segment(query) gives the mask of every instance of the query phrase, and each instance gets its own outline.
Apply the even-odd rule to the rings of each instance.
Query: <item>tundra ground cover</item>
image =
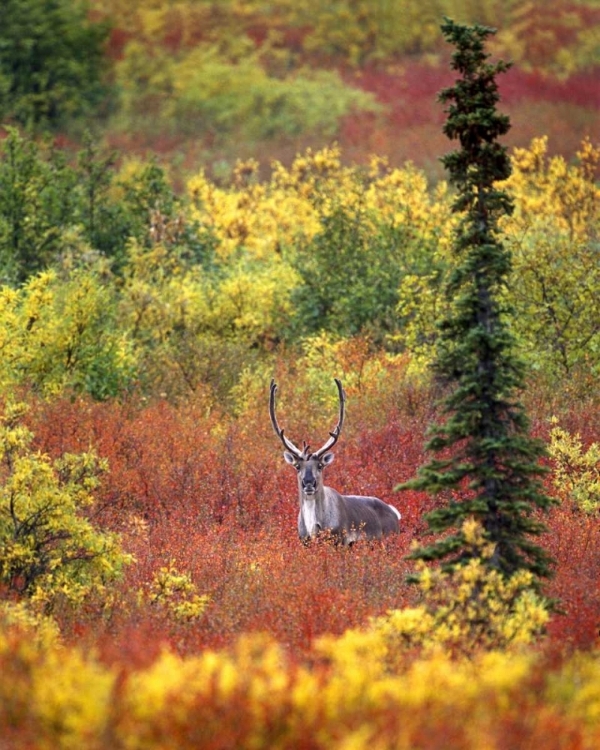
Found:
[[[95,403],[86,398],[36,402],[29,419],[39,448],[51,454],[79,451],[92,440],[113,467],[98,496],[93,521],[102,527],[120,531],[123,547],[136,558],[108,593],[91,595],[79,608],[56,599],[51,621],[10,604],[2,616],[2,721],[8,746],[114,747],[263,746],[297,747],[366,746],[376,740],[382,747],[445,746],[450,732],[456,747],[479,747],[483,736],[491,747],[503,748],[530,742],[550,742],[550,747],[593,747],[598,740],[597,702],[598,680],[597,643],[600,606],[597,584],[599,533],[597,518],[566,502],[551,510],[542,542],[557,561],[556,573],[544,592],[561,599],[562,611],[551,616],[546,636],[533,643],[455,657],[431,643],[431,654],[392,639],[373,625],[388,612],[419,606],[419,591],[405,583],[411,542],[423,532],[422,515],[430,500],[415,493],[396,494],[390,490],[397,480],[410,476],[422,459],[423,431],[431,417],[430,393],[413,387],[401,408],[397,381],[393,396],[349,390],[349,421],[328,479],[337,488],[376,492],[403,512],[402,534],[384,543],[344,550],[326,544],[300,545],[296,530],[295,478],[281,459],[279,443],[269,430],[266,400],[260,399],[234,421],[222,417],[216,434],[214,416],[162,402],[149,405]],[[561,424],[587,441],[596,431],[598,408],[589,401]],[[535,414],[536,434],[548,439],[552,426],[547,412]],[[308,435],[322,435],[323,418],[316,413]],[[289,416],[295,432],[302,428]]]

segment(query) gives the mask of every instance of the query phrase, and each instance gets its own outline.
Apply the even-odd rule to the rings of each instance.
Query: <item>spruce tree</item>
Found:
[[[544,445],[529,434],[529,420],[518,398],[524,384],[524,369],[516,354],[504,292],[511,267],[510,253],[502,243],[498,220],[514,210],[509,195],[497,184],[509,176],[511,167],[506,148],[497,141],[511,128],[509,118],[496,110],[499,97],[496,76],[509,68],[506,62],[489,63],[484,41],[496,30],[478,25],[465,27],[446,18],[442,28],[445,38],[456,47],[451,65],[460,75],[453,86],[440,91],[439,100],[447,106],[444,133],[461,147],[441,158],[456,192],[453,209],[460,217],[453,243],[455,260],[446,285],[449,312],[439,325],[433,368],[444,394],[440,402],[440,422],[431,429],[426,447],[434,456],[404,488],[421,489],[450,501],[426,515],[429,531],[439,536],[432,544],[415,549],[410,558],[438,562],[448,571],[466,562],[473,552],[463,533],[463,523],[475,517],[495,549],[487,563],[508,577],[520,570],[530,570],[537,578],[551,575],[551,559],[533,540],[545,530],[537,510],[545,510],[554,502],[542,491],[540,458],[544,455]]]

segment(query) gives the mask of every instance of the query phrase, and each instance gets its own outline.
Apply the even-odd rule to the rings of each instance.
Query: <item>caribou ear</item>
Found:
[[[292,453],[288,452],[289,451],[284,451],[283,454],[285,461],[289,464],[295,466],[296,464],[296,460]]]
[[[332,463],[334,459],[334,454],[330,452],[324,455],[321,459],[322,465],[326,466]]]

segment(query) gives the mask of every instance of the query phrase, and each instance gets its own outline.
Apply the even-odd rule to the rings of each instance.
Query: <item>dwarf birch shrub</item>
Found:
[[[600,506],[600,445],[594,441],[585,451],[579,434],[572,435],[566,430],[560,427],[554,419],[554,426],[550,433],[549,453],[554,462],[553,482],[556,493],[561,500],[571,502],[575,508],[589,514],[596,513]]]
[[[79,649],[65,647],[56,639],[39,636],[38,625],[20,618],[18,624],[0,615],[0,724],[3,728],[3,738],[9,745],[74,750],[84,747],[91,749],[102,747],[102,733],[106,726],[116,675],[113,671],[103,666],[90,654],[86,655]],[[10,741],[13,736],[18,737],[14,745]]]
[[[146,601],[153,605],[163,607],[178,620],[187,621],[201,617],[210,601],[210,596],[197,594],[197,588],[191,579],[189,573],[179,571],[172,560],[169,565],[161,567],[155,574],[150,584],[139,592],[141,603]]]
[[[83,513],[95,502],[93,494],[99,483],[99,474],[108,467],[92,453],[66,454],[54,460],[31,449],[32,433],[22,424],[27,408],[21,403],[6,406],[0,422],[0,580],[10,590],[31,600],[35,604],[49,611],[60,597],[74,603],[79,603],[92,592],[103,593],[107,584],[119,576],[123,567],[133,559],[122,550],[117,536],[95,528]]]
[[[18,290],[5,286],[0,289],[0,348],[4,354],[0,366],[0,389],[5,392],[21,385],[30,385],[38,392],[46,396],[58,395],[67,390],[88,393],[98,400],[103,400],[122,392],[132,382],[135,366],[127,336],[116,326],[116,311],[113,292],[94,271],[74,270],[66,280],[53,271],[45,271],[33,276]]]
[[[520,570],[508,579],[489,563],[494,553],[494,545],[487,542],[481,526],[472,519],[464,523],[463,530],[465,543],[473,552],[468,562],[451,570],[427,567],[423,561],[418,566],[418,583],[421,601],[417,607],[392,611],[372,623],[374,629],[383,636],[391,650],[418,648],[428,652],[439,649],[468,654],[480,649],[503,649],[532,643],[543,633],[550,616],[544,600],[534,592],[534,577],[530,571]]]
[[[524,358],[531,369],[540,371],[552,384],[566,378],[565,387],[576,395],[581,388],[581,393],[593,392],[600,365],[600,312],[596,303],[600,286],[600,267],[598,263],[598,223],[600,216],[600,188],[596,179],[600,162],[600,148],[587,140],[583,141],[574,163],[568,163],[560,156],[549,156],[548,138],[534,138],[528,149],[516,148],[512,157],[512,173],[505,185],[515,204],[515,213],[502,219],[502,226],[513,260],[509,288],[510,299],[515,308],[514,327]]]
[[[314,646],[312,662],[299,665],[284,647],[264,634],[247,634],[226,650],[207,651],[186,658],[166,650],[145,668],[110,668],[75,647],[36,644],[29,631],[7,631],[0,622],[0,715],[5,739],[15,747],[164,749],[171,748],[251,749],[303,747],[369,750],[375,748],[452,747],[458,750],[480,750],[483,737],[487,747],[577,747],[587,750],[598,747],[598,657],[594,654],[578,654],[557,664],[531,652],[478,652],[466,658],[438,651],[394,669],[387,658],[385,639],[374,629],[320,639]]]
[[[51,617],[43,614],[32,609],[26,601],[14,602],[3,600],[0,604],[0,629],[5,633],[12,629],[16,629],[26,632],[33,642],[41,647],[49,647],[60,644],[60,630],[55,620]]]

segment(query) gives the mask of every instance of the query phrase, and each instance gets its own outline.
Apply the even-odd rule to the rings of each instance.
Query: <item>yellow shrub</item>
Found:
[[[563,501],[568,500],[577,508],[587,513],[597,512],[600,506],[600,445],[594,441],[585,451],[579,434],[572,435],[557,424],[554,419],[554,426],[550,433],[549,454],[554,461],[553,482],[558,497]]]
[[[418,571],[421,604],[414,609],[396,610],[373,621],[372,626],[388,640],[390,651],[418,648],[427,653],[441,649],[467,654],[483,649],[505,649],[532,643],[543,631],[549,619],[549,613],[543,600],[534,592],[534,576],[528,571],[519,572],[507,579],[486,563],[493,553],[493,546],[485,543],[481,527],[474,520],[465,524],[465,536],[477,553],[463,566],[451,572],[430,568],[422,562]]]
[[[600,725],[600,652],[596,651],[589,654],[576,653],[562,668],[558,674],[552,676],[549,682],[548,696],[549,700],[557,704],[578,722],[582,723],[591,730],[597,730]]]
[[[0,580],[7,590],[28,598],[39,607],[50,610],[58,600],[80,603],[92,592],[105,593],[107,584],[120,576],[122,569],[134,559],[121,549],[119,536],[95,528],[81,511],[94,503],[94,491],[99,484],[98,474],[107,469],[106,461],[99,460],[94,453],[66,454],[55,460],[31,449],[33,435],[22,425],[27,405],[15,403],[6,405],[0,420],[0,470],[3,476],[0,491]]]
[[[533,370],[541,370],[552,382],[562,377],[568,389],[576,390],[581,387],[593,390],[599,366],[599,320],[597,300],[600,287],[600,268],[597,255],[597,231],[600,201],[600,191],[595,176],[600,160],[600,150],[587,140],[582,143],[576,164],[569,164],[560,156],[548,156],[548,139],[535,138],[528,149],[515,149],[512,158],[513,173],[505,185],[514,199],[515,212],[501,222],[506,242],[512,256],[512,273],[509,285],[511,303],[515,310],[514,329],[522,345],[524,359]]]
[[[35,748],[101,748],[103,735],[108,720],[110,703],[116,674],[99,664],[92,654],[85,655],[78,649],[62,646],[58,636],[58,630],[52,619],[33,614],[22,605],[17,606],[4,604],[0,613],[0,721],[4,725],[23,729],[35,737]]]
[[[115,677],[113,673],[75,649],[59,650],[49,650],[40,663],[34,664],[32,684],[32,701],[35,708],[35,716],[45,734],[46,741],[43,746],[78,749],[99,743],[108,717]]]
[[[241,636],[231,653],[206,651],[201,656],[184,659],[165,651],[150,668],[132,675],[127,682],[117,734],[123,746],[130,750],[171,747],[193,747],[194,743],[183,738],[190,736],[210,738],[217,732],[231,732],[242,739],[240,747],[269,747],[268,728],[279,721],[279,717],[288,702],[291,674],[282,648],[265,635]]]
[[[149,667],[123,672],[117,684],[115,672],[77,649],[37,642],[27,630],[15,633],[0,626],[0,719],[20,738],[29,738],[35,748],[114,748],[120,750],[209,747],[271,750],[302,746],[361,749],[422,747],[426,736],[434,743],[452,739],[452,747],[468,750],[503,747],[504,733],[510,725],[515,741],[543,743],[550,730],[557,738],[572,739],[584,750],[596,748],[600,710],[600,673],[597,653],[575,655],[557,667],[546,664],[535,651],[476,651],[467,657],[456,657],[441,649],[395,665],[389,659],[390,640],[382,628],[351,631],[340,637],[328,636],[315,643],[310,662],[301,666],[288,656],[284,647],[264,634],[243,635],[230,650],[207,651],[196,656],[180,657],[166,650]]]
[[[153,578],[146,590],[140,589],[140,599],[149,601],[153,605],[158,605],[166,608],[177,620],[192,620],[201,616],[210,602],[210,596],[205,594],[200,595],[189,574],[179,572],[171,560],[168,566],[160,568]]]

